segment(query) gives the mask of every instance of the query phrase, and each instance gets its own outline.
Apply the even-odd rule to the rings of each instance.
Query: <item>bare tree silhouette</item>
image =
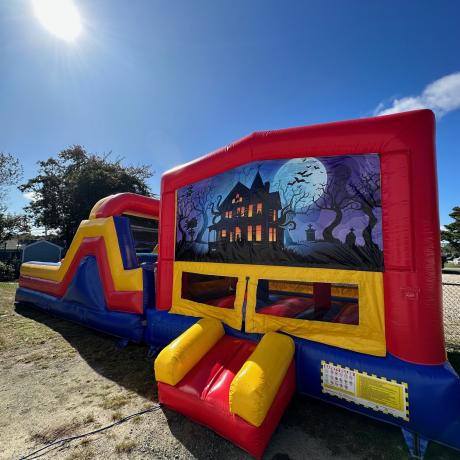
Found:
[[[187,231],[190,236],[190,240],[193,241],[195,230],[198,224],[198,221],[196,217],[192,217],[192,218],[186,220],[185,222]]]
[[[193,201],[193,193],[194,195],[193,185],[189,185],[183,191],[182,189],[178,196],[177,203],[177,221],[178,229],[180,233],[181,238],[179,243],[181,247],[186,241],[188,228],[184,227],[184,223],[186,224],[192,214],[194,210]]]
[[[293,230],[296,229],[296,225],[295,218],[297,214],[303,213],[307,213],[310,208],[313,201],[312,196],[305,188],[302,184],[297,183],[295,186],[290,183],[283,184],[280,180],[275,184],[275,188],[279,191],[281,200],[282,208],[277,223],[279,227],[289,230]],[[292,243],[292,239],[287,231],[285,235],[287,243]]]
[[[211,214],[213,215],[212,219],[212,223],[213,225],[217,223],[220,220],[221,216],[220,205],[221,207],[222,196],[220,193],[217,197],[217,201],[216,203],[212,202],[211,205]]]
[[[372,238],[372,232],[378,221],[378,220],[374,213],[375,209],[381,207],[381,186],[380,173],[367,170],[360,174],[360,176],[349,184],[349,189],[351,190],[353,197],[351,205],[351,209],[360,210],[368,216],[368,223],[363,232],[363,238],[365,242],[365,245],[371,247],[375,245]]]
[[[201,226],[196,236],[195,241],[199,243],[203,243],[203,237],[208,227],[209,222],[208,211],[212,211],[213,207],[213,193],[215,189],[215,185],[210,184],[197,191],[193,194],[193,208],[201,217]]]
[[[353,196],[347,188],[347,182],[351,172],[348,166],[338,164],[333,169],[332,174],[329,174],[327,183],[318,189],[320,190],[319,198],[314,202],[318,209],[323,210],[331,211],[335,213],[333,220],[323,231],[323,239],[328,242],[335,242],[339,241],[333,235],[333,231],[341,222],[343,218],[343,212],[351,207],[353,200]]]

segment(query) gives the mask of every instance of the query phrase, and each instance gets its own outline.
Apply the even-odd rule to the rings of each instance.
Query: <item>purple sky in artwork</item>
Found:
[[[332,211],[318,209],[316,203],[320,203],[322,190],[326,184],[325,177],[328,184],[335,181],[337,173],[342,179],[341,186],[350,190],[350,184],[357,183],[363,174],[373,173],[375,177],[380,177],[380,163],[378,154],[368,154],[364,155],[351,155],[283,160],[270,160],[250,163],[193,184],[194,197],[201,191],[210,186],[214,189],[210,201],[216,203],[220,194],[224,200],[235,184],[239,181],[250,188],[258,169],[264,182],[270,181],[270,192],[278,191],[277,185],[291,183],[298,172],[302,170],[305,161],[309,163],[314,174],[305,185],[313,198],[295,215],[296,229],[288,231],[293,242],[303,242],[306,238],[305,231],[310,223],[316,231],[316,239],[321,240],[323,231],[331,222],[336,214]],[[352,227],[356,236],[356,245],[364,245],[362,234],[368,223],[368,216],[361,211],[347,207],[342,210],[343,214],[341,222],[334,230],[333,236],[343,242]],[[381,208],[376,206],[373,211],[377,221],[372,233],[372,241],[383,249],[382,239]],[[186,191],[187,187],[178,190],[178,200]],[[201,218],[197,213],[198,228],[201,224]],[[211,213],[209,209],[208,215],[211,224]],[[204,239],[208,240],[207,231]]]

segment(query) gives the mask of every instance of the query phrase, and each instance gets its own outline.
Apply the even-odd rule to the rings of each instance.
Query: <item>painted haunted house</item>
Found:
[[[271,247],[275,246],[279,248],[284,246],[284,229],[279,226],[278,220],[280,216],[281,204],[279,192],[270,192],[270,183],[263,180],[258,170],[250,189],[239,181],[214,212],[213,224],[209,227],[209,253],[215,253],[226,252],[227,246],[241,246],[242,248]]]

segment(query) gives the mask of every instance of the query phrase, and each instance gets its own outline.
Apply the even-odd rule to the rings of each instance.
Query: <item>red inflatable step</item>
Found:
[[[220,435],[234,443],[250,454],[257,458],[261,457],[287,406],[295,390],[295,373],[294,362],[292,362],[269,411],[261,426],[257,427],[247,422],[238,416],[231,413],[229,407],[229,393],[230,385],[235,376],[254,350],[257,344],[251,341],[236,338],[224,335],[216,344],[182,380],[175,387],[158,381],[158,390],[160,402],[172,409],[215,431]]]

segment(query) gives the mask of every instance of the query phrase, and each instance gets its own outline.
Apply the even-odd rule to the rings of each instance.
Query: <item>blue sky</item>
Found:
[[[460,1],[389,1],[381,2],[349,1],[177,1],[74,0],[83,21],[83,33],[71,44],[49,33],[37,20],[29,0],[0,0],[0,150],[16,154],[23,161],[26,179],[34,175],[37,161],[55,154],[71,144],[81,144],[92,152],[112,152],[130,162],[151,164],[157,173],[151,181],[152,191],[158,192],[161,173],[178,164],[191,160],[254,131],[303,125],[368,116],[380,111],[431,105],[438,111],[437,140],[441,223],[448,223],[448,213],[454,205],[459,205],[460,137]],[[18,191],[10,194],[10,210],[19,211],[26,202]]]

